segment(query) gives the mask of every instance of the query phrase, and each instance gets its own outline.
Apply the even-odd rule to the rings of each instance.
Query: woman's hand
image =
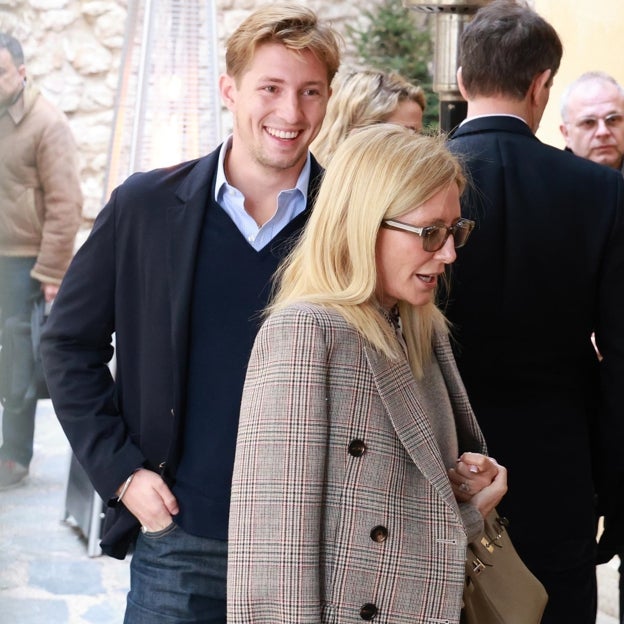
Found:
[[[470,500],[472,496],[491,484],[498,472],[499,466],[496,462],[487,456],[479,453],[472,453],[468,452],[461,455],[457,460],[456,466],[448,471],[449,478],[451,482],[457,500],[461,502],[466,502]]]
[[[485,487],[471,498],[470,503],[476,507],[484,518],[493,510],[507,492],[507,471],[505,467],[496,464],[498,468],[498,473],[489,486]]]
[[[507,491],[507,472],[505,468],[497,463],[494,459],[479,453],[464,453],[457,461],[456,466],[448,471],[449,478],[456,498],[459,502],[469,502],[477,507],[484,517],[495,507]]]

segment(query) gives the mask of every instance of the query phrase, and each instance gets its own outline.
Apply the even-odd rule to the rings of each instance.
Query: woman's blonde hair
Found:
[[[332,95],[329,100],[326,115],[319,134],[311,146],[311,151],[323,166],[327,166],[338,145],[355,129],[375,124],[386,122],[403,101],[414,101],[425,111],[425,94],[421,87],[412,84],[396,72],[387,73],[370,69],[355,71],[339,71],[335,76],[331,85]]]
[[[280,309],[293,302],[311,302],[336,309],[378,350],[393,358],[399,356],[400,348],[392,328],[382,315],[376,293],[377,286],[376,243],[382,219],[398,218],[421,205],[441,190],[455,183],[462,192],[466,181],[459,162],[447,149],[443,137],[428,137],[416,134],[396,124],[377,124],[352,133],[338,148],[326,172],[309,221],[299,241],[279,270],[277,285],[269,312]],[[446,321],[434,303],[416,307],[404,302],[398,303],[411,366],[416,376],[421,376],[425,364],[431,357],[433,332],[446,330]]]

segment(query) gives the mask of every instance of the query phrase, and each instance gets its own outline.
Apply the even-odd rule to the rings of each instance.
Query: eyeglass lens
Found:
[[[423,246],[424,250],[430,252],[437,251],[442,248],[452,233],[455,248],[462,247],[466,242],[472,229],[469,223],[460,221],[449,228],[438,226],[431,226],[425,229],[423,239]]]
[[[576,122],[576,126],[582,130],[593,131],[597,129],[600,120],[602,120],[607,128],[617,128],[624,120],[624,115],[617,113],[613,113],[603,117],[596,118],[592,117],[585,117]]]

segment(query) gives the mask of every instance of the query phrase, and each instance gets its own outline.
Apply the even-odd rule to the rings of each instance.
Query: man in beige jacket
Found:
[[[0,324],[6,356],[8,333],[6,329],[9,319],[29,320],[33,302],[40,296],[50,303],[54,298],[73,253],[74,239],[81,220],[82,197],[78,175],[77,150],[65,115],[44,98],[27,79],[22,46],[12,35],[0,33]],[[2,419],[2,445],[0,449],[0,491],[24,483],[33,452],[34,421],[37,398],[26,392],[11,392],[5,398]],[[28,342],[16,355],[17,341],[13,343],[8,369],[3,367],[4,381],[14,376],[11,371],[16,362],[32,356],[22,352],[29,348]]]

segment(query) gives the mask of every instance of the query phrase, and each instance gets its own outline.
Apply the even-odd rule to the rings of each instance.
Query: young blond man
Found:
[[[308,217],[322,170],[307,150],[321,126],[330,92],[330,83],[339,65],[338,36],[302,4],[281,3],[263,7],[250,15],[228,39],[225,75],[220,78],[221,97],[234,116],[233,134],[210,155],[167,169],[134,175],[114,192],[69,271],[43,338],[44,363],[55,408],[77,456],[102,497],[109,502],[101,543],[105,553],[122,559],[134,543],[125,624],[178,622],[212,624],[226,622],[227,531],[231,478],[241,394],[247,361],[275,268]],[[108,372],[112,332],[116,334],[117,375],[114,381]]]

